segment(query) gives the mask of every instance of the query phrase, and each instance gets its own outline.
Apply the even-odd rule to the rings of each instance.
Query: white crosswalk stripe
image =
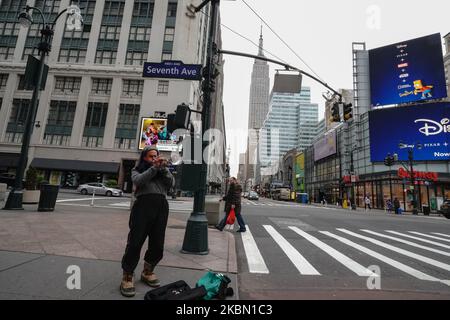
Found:
[[[396,252],[414,259],[418,260],[445,270],[450,272],[450,265],[415,253],[396,247],[375,239],[358,234],[342,228],[338,228],[337,230],[358,238],[365,240],[377,245],[385,248],[392,251]]]
[[[418,279],[427,281],[440,282],[450,286],[450,280],[443,280],[436,278],[404,264],[372,250],[347,239],[326,231],[320,231],[321,233],[333,238],[337,240],[371,256],[381,261]]]
[[[406,240],[397,237],[393,237],[369,230],[361,229],[361,231],[375,235],[381,237],[389,239],[406,244],[415,247],[436,253],[447,256],[450,256],[450,253],[422,245]]]
[[[268,274],[269,271],[255,241],[248,225],[246,225],[247,230],[245,233],[241,233],[244,248],[246,255],[249,271],[251,273],[255,273]]]
[[[416,235],[418,235],[434,239],[447,242],[450,242],[450,239],[446,239],[439,237],[434,236],[425,234],[423,233],[411,231],[409,232]]]
[[[263,226],[270,235],[284,252],[288,257],[300,273],[304,275],[320,275],[320,273],[300,254],[287,240],[270,225],[265,225]]]
[[[312,236],[296,227],[289,227],[289,228],[304,238],[309,241],[322,250],[341,263],[346,267],[358,275],[363,277],[374,276],[373,272],[341,253],[318,239]]]
[[[421,238],[398,232],[390,230],[386,230],[386,232],[387,232],[405,237],[417,240],[423,242],[431,244],[445,248],[450,249],[450,246],[448,245],[443,244],[430,240]]]
[[[450,235],[445,234],[441,233],[432,233],[432,234],[441,236],[448,237],[450,238]]]

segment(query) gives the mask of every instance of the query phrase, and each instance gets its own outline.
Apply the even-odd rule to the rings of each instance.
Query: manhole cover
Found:
[[[294,227],[298,227],[300,230],[307,231],[311,232],[318,231],[317,229],[306,223],[305,223],[298,219],[289,218],[285,218],[269,217],[269,221],[270,220],[281,229],[287,229],[291,226]]]

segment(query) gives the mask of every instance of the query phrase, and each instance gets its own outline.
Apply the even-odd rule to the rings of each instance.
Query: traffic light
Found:
[[[395,153],[393,156],[390,154],[388,154],[384,161],[384,164],[389,167],[393,166],[398,159],[398,157]]]
[[[167,115],[167,129],[168,133],[172,134],[177,128],[175,121],[176,115],[177,114],[173,113]]]
[[[340,122],[341,120],[340,116],[340,112],[339,103],[335,102],[331,108],[331,122]]]
[[[183,103],[183,104],[177,106],[177,109],[175,115],[175,126],[178,128],[188,129],[190,123],[191,113],[189,106]]]
[[[353,114],[352,113],[353,109],[353,105],[351,103],[349,104],[344,104],[343,107],[343,113],[344,121],[348,121],[353,118]]]

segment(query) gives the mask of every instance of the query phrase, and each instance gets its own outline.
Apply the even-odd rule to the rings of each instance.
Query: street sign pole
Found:
[[[205,255],[209,253],[208,242],[208,222],[206,217],[205,208],[207,181],[207,172],[208,168],[204,158],[203,158],[200,173],[200,184],[199,188],[194,195],[194,204],[193,211],[187,223],[182,249],[181,253],[192,254]],[[204,94],[204,98],[202,114],[202,132],[203,134],[210,129],[210,111],[212,103],[212,95],[213,91],[212,84],[214,70],[215,44],[217,25],[217,16],[220,0],[211,0],[211,9],[209,30],[208,43],[207,60],[205,68],[204,80],[205,82],[202,88]],[[203,140],[202,147],[202,151],[206,148],[208,143]]]

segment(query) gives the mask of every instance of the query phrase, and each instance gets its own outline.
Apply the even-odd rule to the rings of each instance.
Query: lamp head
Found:
[[[30,27],[33,22],[33,20],[32,16],[29,12],[29,8],[27,6],[18,16],[18,20],[21,25],[22,26],[26,28]]]

